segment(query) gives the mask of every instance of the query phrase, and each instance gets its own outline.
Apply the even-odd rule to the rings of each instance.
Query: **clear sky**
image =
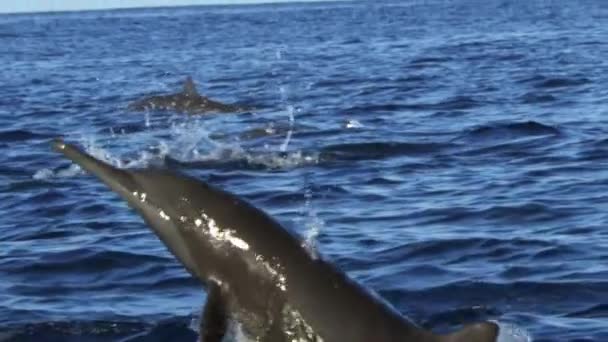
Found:
[[[104,9],[109,8],[122,8],[141,7],[164,6],[226,4],[247,4],[258,3],[281,2],[290,2],[294,0],[0,0],[0,13],[31,12],[63,11],[70,10]],[[317,0],[297,0],[300,1],[319,1]]]

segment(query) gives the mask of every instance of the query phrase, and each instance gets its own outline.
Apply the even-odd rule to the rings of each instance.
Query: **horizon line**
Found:
[[[39,14],[69,13],[107,11],[127,10],[144,9],[157,9],[170,8],[220,6],[251,6],[276,4],[280,5],[293,4],[302,4],[328,2],[351,2],[355,0],[270,0],[263,0],[255,1],[239,0],[227,3],[220,0],[216,3],[179,4],[147,5],[137,5],[115,6],[104,8],[85,8],[38,10],[31,10],[3,11],[0,7],[0,15],[8,15]]]

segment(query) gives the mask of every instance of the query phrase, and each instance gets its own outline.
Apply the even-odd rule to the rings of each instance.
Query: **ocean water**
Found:
[[[514,325],[538,341],[608,341],[608,1],[436,1],[430,0],[172,8],[0,16],[0,341],[195,341],[197,320],[206,295],[134,213],[104,186],[50,150],[49,141],[58,135],[121,167],[167,167],[191,174],[244,197],[302,235],[318,252],[383,297],[418,324],[437,331],[448,331],[466,322],[490,319]],[[131,113],[126,105],[147,94],[177,92],[185,76],[192,75],[202,93],[215,99],[252,105],[255,109],[245,114],[190,116],[167,112]]]

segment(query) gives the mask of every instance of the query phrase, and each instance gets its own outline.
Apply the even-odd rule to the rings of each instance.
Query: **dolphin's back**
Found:
[[[168,217],[182,217],[186,220],[192,220],[188,228],[183,229],[185,240],[192,244],[191,249],[197,251],[197,245],[204,246],[213,230],[231,231],[230,236],[222,236],[228,241],[220,241],[218,246],[212,247],[221,249],[226,258],[215,263],[223,266],[231,262],[232,267],[210,267],[213,276],[230,283],[234,292],[246,294],[240,302],[250,301],[250,290],[240,287],[250,283],[262,284],[260,291],[280,299],[281,304],[289,306],[273,313],[286,320],[290,314],[311,326],[327,341],[403,341],[406,336],[419,334],[424,331],[418,329],[403,317],[385,301],[370,293],[330,263],[315,257],[303,246],[302,241],[271,217],[239,197],[192,178],[163,171],[137,171],[134,176],[140,186],[152,190],[147,196],[161,200],[155,204],[164,208],[175,208],[176,212],[166,211]],[[348,329],[336,329],[336,326],[348,326]],[[241,263],[227,260],[241,260]]]
[[[133,102],[128,105],[128,109],[138,111],[161,110],[171,110],[184,113],[193,114],[199,114],[211,112],[220,113],[229,113],[242,112],[248,110],[248,108],[234,104],[228,104],[213,100],[198,93],[196,86],[192,78],[189,75],[183,83],[182,91],[173,94],[148,96]]]

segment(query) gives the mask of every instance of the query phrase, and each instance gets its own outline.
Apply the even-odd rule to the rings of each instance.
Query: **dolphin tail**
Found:
[[[460,330],[451,334],[442,336],[439,339],[440,342],[493,342],[497,341],[499,330],[498,325],[492,322],[483,322],[467,325]]]

